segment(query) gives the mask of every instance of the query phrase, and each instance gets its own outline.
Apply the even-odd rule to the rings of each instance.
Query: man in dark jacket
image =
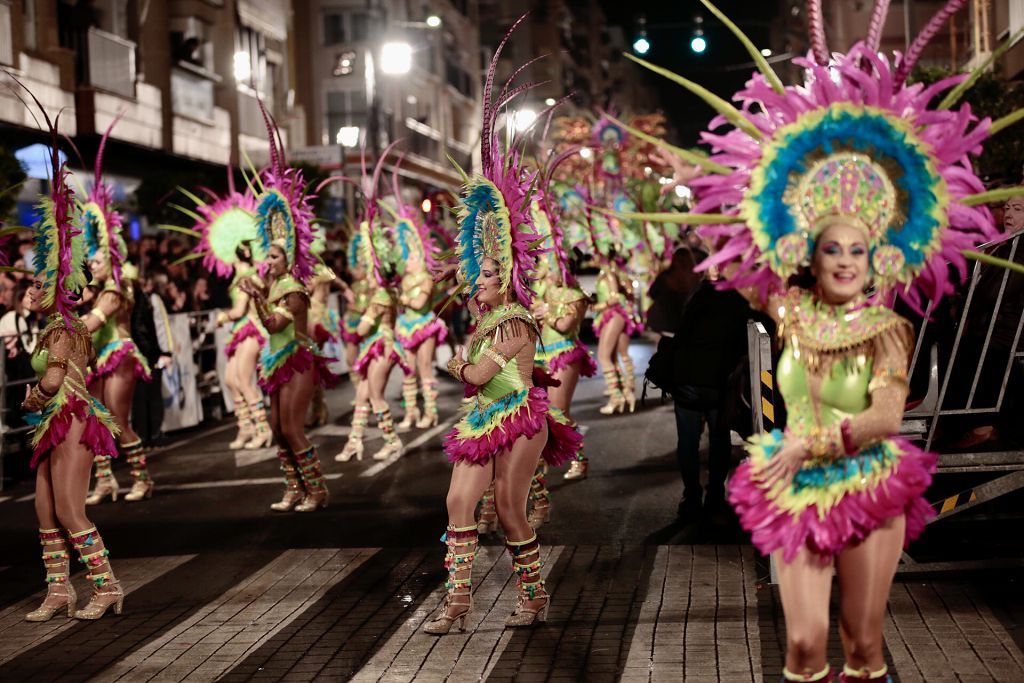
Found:
[[[725,506],[725,481],[731,464],[730,415],[735,412],[730,404],[740,399],[729,389],[729,381],[739,367],[746,354],[746,322],[754,314],[745,299],[734,291],[720,291],[715,289],[713,282],[705,280],[700,283],[685,305],[678,330],[671,341],[672,359],[672,387],[669,392],[673,398],[678,438],[677,459],[684,486],[683,497],[679,507],[680,520],[687,521],[695,519],[701,512],[703,490],[700,479],[699,443],[705,421],[709,432],[709,481],[703,505],[710,513]]]

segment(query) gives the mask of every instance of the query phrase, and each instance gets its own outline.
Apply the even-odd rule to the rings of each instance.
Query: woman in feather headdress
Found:
[[[346,364],[349,369],[349,378],[357,389],[361,379],[354,369],[355,362],[358,356],[360,338],[358,331],[360,321],[368,306],[371,292],[370,269],[365,260],[365,251],[362,247],[360,229],[354,228],[349,239],[346,255],[348,274],[351,284],[343,288],[346,304],[342,321],[341,333],[345,348]]]
[[[263,394],[254,379],[260,352],[267,339],[267,332],[263,329],[252,298],[243,290],[242,283],[250,279],[259,280],[254,262],[260,258],[256,229],[256,198],[249,192],[241,193],[236,191],[229,172],[229,191],[222,197],[211,195],[209,202],[186,190],[181,190],[195,205],[195,210],[177,207],[196,222],[193,228],[173,228],[198,240],[192,255],[201,257],[204,267],[221,277],[231,277],[229,288],[231,308],[218,314],[217,325],[231,324],[230,334],[225,346],[226,364],[224,382],[231,393],[239,428],[237,436],[229,445],[230,449],[258,449],[271,445],[273,437],[266,418]]]
[[[35,505],[46,573],[47,595],[40,607],[25,616],[29,622],[47,621],[60,611],[79,619],[99,620],[111,607],[120,615],[123,604],[123,591],[111,568],[105,543],[86,513],[85,500],[94,456],[114,457],[117,453],[115,438],[118,428],[112,415],[86,389],[86,374],[93,351],[89,331],[73,311],[86,284],[82,233],[77,220],[75,198],[67,183],[67,171],[59,160],[57,125],[42,111],[52,136],[51,161],[52,178],[50,195],[40,200],[41,221],[36,225],[34,256],[35,276],[29,294],[31,309],[47,316],[48,322],[37,343],[30,361],[39,378],[21,407],[31,414],[27,420],[34,425],[32,467],[36,469]],[[77,597],[70,577],[70,549],[75,548],[94,588],[87,606],[77,609]]]
[[[695,158],[707,174],[691,182],[697,201],[693,213],[676,216],[676,222],[697,224],[715,252],[702,267],[716,266],[725,276],[721,285],[736,288],[775,318],[783,348],[776,377],[788,411],[788,428],[751,438],[747,458],[729,481],[729,499],[760,552],[772,555],[777,568],[788,640],[784,676],[791,681],[832,680],[826,657],[833,573],[840,579],[840,631],[845,659],[842,681],[890,680],[885,666],[882,628],[890,586],[904,546],[919,535],[934,512],[924,497],[938,458],[898,435],[908,392],[907,372],[914,341],[912,324],[888,308],[896,294],[918,310],[952,292],[949,263],[964,272],[966,256],[975,257],[974,247],[994,234],[993,218],[983,204],[1008,195],[985,191],[970,163],[988,136],[1020,118],[1020,111],[1000,121],[978,120],[967,105],[952,107],[974,77],[959,75],[926,88],[905,82],[925,44],[967,0],[951,0],[892,66],[878,48],[888,2],[876,1],[868,36],[844,55],[826,50],[819,0],[807,5],[812,48],[810,58],[794,60],[806,70],[804,86],[785,87],[750,42],[743,38],[760,70],[735,99],[745,104],[737,109],[681,76],[644,64],[705,98],[721,114],[711,125],[730,128],[702,135],[714,152],[710,158]],[[794,274],[814,282],[809,288],[792,286]],[[735,33],[739,30],[707,2]]]
[[[438,615],[423,628],[427,633],[446,635],[456,622],[463,630],[471,609],[472,568],[478,545],[475,506],[493,480],[497,510],[520,588],[517,605],[505,626],[531,626],[546,619],[550,599],[541,576],[540,545],[526,517],[526,503],[532,476],[541,455],[553,466],[571,459],[579,447],[578,432],[551,419],[546,389],[533,383],[534,356],[539,330],[529,310],[533,297],[530,284],[539,250],[538,236],[532,228],[529,203],[534,176],[523,169],[519,155],[514,149],[502,154],[494,131],[498,110],[530,86],[510,87],[522,68],[515,72],[492,103],[491,88],[499,55],[511,32],[523,21],[521,17],[496,49],[487,75],[482,135],[482,174],[464,177],[465,188],[461,199],[457,278],[469,290],[471,308],[477,309],[477,326],[466,348],[459,348],[447,367],[451,375],[464,383],[471,398],[460,420],[446,438],[445,449],[454,466],[447,498],[449,524],[443,539],[448,548],[445,564],[449,572],[446,597]]]
[[[430,271],[434,266],[434,251],[428,227],[402,199],[397,179],[397,167],[393,177],[393,191],[396,204],[395,231],[400,257],[399,265],[402,275],[400,300],[402,311],[397,320],[396,335],[403,349],[409,356],[409,365],[413,372],[405,377],[403,384],[404,419],[397,425],[401,430],[415,426],[420,429],[438,425],[437,399],[438,395],[434,366],[436,347],[447,338],[447,326],[432,312],[437,301],[436,290]],[[417,403],[417,377],[423,394],[423,414],[420,413]]]
[[[318,225],[316,229],[313,243],[311,248],[318,260],[314,268],[314,274],[309,284],[310,303],[309,334],[314,340],[323,354],[327,355],[327,346],[342,341],[342,328],[338,311],[329,305],[329,295],[332,287],[343,285],[335,272],[322,261],[322,255],[326,248],[326,235],[323,227]],[[311,412],[305,423],[309,428],[326,424],[328,420],[325,388],[317,385],[311,404]]]
[[[251,279],[244,280],[240,286],[252,299],[261,322],[270,336],[260,359],[259,369],[260,383],[271,399],[271,427],[278,450],[278,459],[285,481],[285,490],[280,501],[271,505],[273,511],[312,512],[327,506],[329,495],[317,450],[305,434],[305,421],[315,386],[334,387],[339,378],[329,370],[330,360],[322,355],[308,334],[309,296],[307,287],[314,274],[316,259],[312,252],[313,232],[312,195],[307,192],[301,170],[287,166],[274,123],[260,101],[259,103],[267,128],[270,147],[270,166],[255,179],[260,191],[256,206],[258,243],[266,259],[260,266],[266,286]]]
[[[126,247],[122,235],[122,217],[114,207],[111,189],[103,180],[102,173],[105,146],[116,122],[116,118],[102,137],[95,163],[93,186],[81,210],[81,216],[88,261],[93,280],[90,286],[94,293],[91,309],[81,318],[91,334],[96,355],[92,371],[87,378],[90,392],[109,408],[118,424],[120,447],[129,464],[133,485],[125,500],[138,501],[151,497],[154,488],[142,442],[130,423],[131,405],[137,380],[152,381],[149,365],[131,337],[131,316],[134,305],[134,291],[135,267],[127,262]],[[113,474],[110,455],[97,454],[95,462],[96,486],[86,502],[91,505],[100,503],[109,495],[115,502],[120,488]]]

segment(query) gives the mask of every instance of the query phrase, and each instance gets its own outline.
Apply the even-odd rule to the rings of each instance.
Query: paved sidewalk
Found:
[[[776,589],[758,582],[760,568],[748,546],[555,546],[544,548],[548,584],[554,597],[547,624],[532,629],[506,630],[502,624],[515,605],[516,589],[502,547],[483,546],[475,570],[474,610],[466,631],[438,639],[420,630],[442,600],[441,549],[309,549],[284,551],[196,609],[173,611],[173,599],[161,610],[135,595],[158,579],[171,585],[196,557],[180,556],[127,560],[119,564],[128,592],[126,615],[90,624],[61,619],[34,625],[20,619],[43,596],[41,592],[0,612],[0,680],[188,681],[247,681],[251,680],[392,682],[421,681],[685,681],[695,683],[779,680],[784,627]],[[1024,680],[1024,658],[999,622],[966,584],[924,582],[897,583],[885,624],[887,657],[898,681],[1002,681],[1014,683]],[[838,634],[833,634],[832,660],[839,664]]]

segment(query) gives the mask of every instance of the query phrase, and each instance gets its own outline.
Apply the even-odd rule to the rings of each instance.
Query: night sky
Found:
[[[653,63],[670,69],[697,82],[727,99],[747,81],[753,71],[752,65],[741,69],[734,68],[752,61],[748,53],[730,31],[697,0],[686,0],[682,2],[601,0],[610,24],[622,25],[629,45],[634,40],[637,17],[644,13],[647,20],[647,35],[652,47],[644,58]],[[714,114],[710,107],[684,89],[636,65],[637,73],[658,90],[664,112],[670,120],[679,143],[688,146],[697,143],[697,136]],[[757,46],[769,47],[770,23],[779,13],[779,0],[718,0],[715,5],[741,28]],[[698,13],[704,18],[702,25],[707,45],[705,52],[699,55],[691,52],[690,41],[695,27],[694,18]]]

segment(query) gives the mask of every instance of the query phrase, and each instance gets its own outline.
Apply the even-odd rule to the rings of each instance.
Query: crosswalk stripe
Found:
[[[379,549],[344,549],[288,550],[264,567],[185,620],[92,679],[100,682],[149,680],[157,676],[161,680],[184,680],[207,681],[215,680],[231,670],[324,596],[332,588],[351,574]]]
[[[415,439],[404,446],[403,453],[409,452],[417,448],[436,436],[452,428],[458,418],[453,418],[434,427],[420,435]],[[390,457],[369,467],[359,475],[362,477],[370,477],[375,476],[388,467],[400,460],[403,455],[399,454]]]
[[[67,618],[62,612],[48,622],[32,623],[24,621],[24,615],[39,606],[45,596],[45,591],[41,591],[32,596],[0,611],[0,666],[13,659],[22,653],[57,636],[81,622]],[[114,555],[113,568],[127,595],[192,559],[195,555],[119,559]],[[83,598],[91,594],[91,586],[81,574],[72,578],[79,595],[79,605],[84,606],[85,602]],[[130,609],[130,601],[126,600],[126,609]]]
[[[409,672],[429,673],[429,678],[456,680],[485,680],[511,639],[512,631],[504,628],[504,620],[515,608],[517,588],[502,546],[481,546],[474,567],[473,611],[466,624],[468,631],[464,634],[455,632],[444,639],[421,632],[422,626],[435,612],[446,593],[442,584],[424,601],[351,679],[352,683],[368,683],[395,678],[410,679]],[[564,547],[542,547],[542,556],[547,567],[553,567]],[[460,657],[466,651],[479,653],[482,657]]]

